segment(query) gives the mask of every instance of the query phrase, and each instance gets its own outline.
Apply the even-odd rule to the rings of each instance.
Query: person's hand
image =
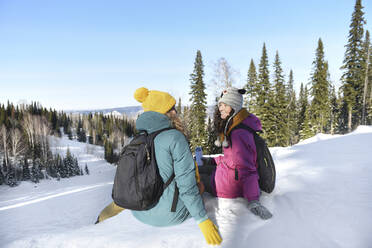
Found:
[[[205,238],[207,243],[213,245],[217,245],[221,244],[222,240],[222,239],[218,231],[218,229],[213,222],[209,219],[207,219],[199,224],[199,227],[203,234]]]
[[[248,209],[254,214],[258,216],[262,219],[266,220],[271,218],[272,216],[272,215],[267,208],[262,205],[261,204],[258,200],[255,200],[248,203]]]

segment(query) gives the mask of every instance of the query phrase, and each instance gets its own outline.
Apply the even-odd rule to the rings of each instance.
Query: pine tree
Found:
[[[8,168],[5,157],[3,157],[3,170],[5,174],[8,170]]]
[[[287,84],[286,94],[287,96],[287,118],[288,138],[288,144],[291,145],[297,143],[297,137],[299,130],[298,126],[297,125],[297,106],[296,93],[293,87],[294,83],[293,71],[291,70],[290,70],[288,83]]]
[[[364,32],[363,25],[365,22],[363,15],[364,15],[363,8],[361,4],[361,0],[356,0],[354,10],[351,21],[348,39],[348,43],[346,45],[346,50],[342,68],[344,72],[341,79],[342,81],[343,98],[346,104],[348,113],[348,131],[350,132],[355,126],[359,125],[361,121],[363,88],[363,70],[364,66],[363,59],[364,61],[363,46],[363,38]]]
[[[190,116],[191,116],[190,112],[190,108],[188,106],[184,106],[183,111],[181,116],[180,116],[183,127],[185,127],[185,135],[188,140],[190,140],[191,133],[190,128]]]
[[[308,103],[307,98],[303,84],[304,83],[301,83],[299,96],[298,107],[298,114],[297,125],[299,128],[299,134],[302,127],[305,119],[305,115]]]
[[[348,131],[348,116],[349,114],[347,104],[343,96],[342,97],[340,90],[338,93],[337,104],[337,106],[338,110],[336,118],[337,125],[336,126],[336,133],[343,134],[347,133]]]
[[[200,146],[204,149],[206,144],[207,138],[205,123],[206,117],[206,103],[206,96],[207,96],[205,92],[206,88],[203,80],[204,72],[201,52],[198,49],[194,65],[194,71],[190,76],[191,86],[190,97],[191,106],[190,106],[192,114],[190,117],[190,144],[192,152],[195,148],[195,147]]]
[[[366,111],[366,121],[368,125],[372,125],[372,44],[370,44],[369,51],[369,60],[367,80],[368,82],[367,88]]]
[[[7,173],[5,177],[6,184],[11,187],[14,187],[18,185],[17,181],[16,176],[15,170],[10,166],[9,168],[10,168]]]
[[[287,121],[288,121],[287,116],[288,116],[287,109],[288,103],[286,95],[286,90],[284,82],[284,77],[280,59],[278,51],[276,53],[274,64],[274,75],[273,79],[274,83],[273,88],[274,86],[274,103],[271,107],[272,111],[265,114],[270,115],[270,117],[273,121],[273,125],[276,129],[274,133],[275,137],[274,146],[284,146],[288,145],[288,139],[289,135]]]
[[[110,141],[106,140],[104,146],[104,157],[107,162],[112,163],[113,163],[113,157],[114,155],[112,145]]]
[[[75,167],[74,158],[71,153],[69,147],[67,149],[65,158],[63,159],[63,163],[66,169],[67,173],[67,177],[71,177],[75,175]]]
[[[70,176],[69,175],[67,167],[65,165],[63,160],[59,154],[58,153],[56,158],[57,168],[57,173],[61,178],[65,178]]]
[[[370,58],[371,53],[371,49],[370,36],[369,32],[367,29],[365,36],[364,45],[363,43],[364,59],[364,84],[363,89],[362,110],[361,124],[366,126],[368,111],[368,102],[367,98],[369,89],[369,76],[371,73],[370,63],[371,57]]]
[[[270,85],[269,74],[269,66],[267,53],[265,44],[264,42],[263,46],[261,59],[260,59],[258,79],[257,87],[254,89],[254,93],[257,97],[257,106],[256,113],[257,115],[261,120],[263,128],[266,129],[267,127],[268,118],[265,116],[266,112],[265,108],[269,108],[265,105],[267,105],[269,98]]]
[[[85,172],[88,176],[90,174],[87,164],[85,164]]]
[[[277,125],[278,122],[275,113],[276,110],[275,105],[276,98],[275,97],[275,87],[273,86],[271,87],[270,87],[267,93],[268,93],[268,97],[267,101],[263,107],[262,109],[263,113],[264,125],[265,125],[263,137],[266,139],[268,146],[273,146],[278,145],[278,140],[277,131],[279,128]]]
[[[40,173],[38,165],[34,162],[32,167],[31,174],[31,181],[35,183],[39,183],[39,175]]]
[[[26,181],[31,179],[31,175],[30,173],[28,161],[26,157],[25,157],[23,165],[23,180],[25,180]]]
[[[306,85],[305,88],[303,92],[303,96],[300,95],[300,101],[301,99],[300,105],[301,103],[301,108],[300,115],[301,113],[301,118],[303,118],[303,122],[301,124],[300,130],[299,132],[300,140],[303,140],[311,137],[314,136],[314,132],[312,127],[311,124],[311,119],[310,106],[308,100],[308,90]],[[301,87],[302,89],[302,84]]]
[[[4,182],[5,181],[4,176],[0,167],[0,184],[1,186]]]
[[[314,136],[314,134],[311,126],[310,109],[311,108],[307,108],[305,112],[305,118],[302,126],[300,132],[300,140],[308,139],[309,138],[313,136]]]
[[[331,107],[329,122],[329,129],[331,134],[333,135],[337,129],[338,127],[337,118],[339,110],[337,98],[334,86],[331,87],[330,96],[330,109]]]
[[[214,145],[214,143],[217,139],[217,133],[214,126],[212,121],[211,118],[208,117],[207,131],[208,135],[207,143],[205,153],[208,154],[214,154],[221,153],[221,148]]]
[[[324,49],[322,39],[318,39],[318,46],[316,50],[316,54],[315,58],[313,62],[313,70],[311,74],[311,85],[310,94],[312,98],[310,109],[311,116],[310,117],[313,128],[316,133],[320,133],[324,132],[328,123],[329,118],[330,114],[330,105],[329,94],[330,84],[328,80],[329,75],[328,70],[328,65],[324,58]]]
[[[182,116],[182,111],[181,98],[179,97],[178,105],[177,105],[176,109],[178,116]]]
[[[251,59],[250,66],[248,72],[247,79],[247,83],[244,88],[247,90],[246,96],[244,100],[244,107],[248,109],[249,112],[254,113],[256,112],[257,104],[257,94],[256,96],[257,90],[257,80],[258,82],[256,68],[253,59]]]
[[[82,122],[80,118],[79,120],[77,130],[77,138],[79,142],[81,142],[85,143],[86,141],[86,133],[84,129],[83,128]]]

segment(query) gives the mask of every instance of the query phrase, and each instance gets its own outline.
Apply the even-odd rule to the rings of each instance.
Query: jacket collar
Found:
[[[244,108],[242,108],[238,113],[231,117],[230,118],[228,122],[226,123],[225,132],[220,134],[221,141],[223,141],[226,134],[226,136],[228,136],[233,128],[239,124],[251,114]],[[229,128],[230,129],[226,130],[228,126],[231,121],[232,121],[232,124]],[[231,119],[232,117],[232,120]]]
[[[139,130],[144,130],[149,133],[152,133],[161,129],[171,127],[171,122],[169,118],[164,114],[152,111],[147,111],[139,115],[139,116],[136,121],[136,129]]]

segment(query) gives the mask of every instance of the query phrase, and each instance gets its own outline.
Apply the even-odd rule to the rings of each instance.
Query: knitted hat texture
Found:
[[[153,90],[149,90],[145,87],[141,87],[136,90],[134,94],[134,98],[139,102],[142,103],[143,110],[146,112],[147,111],[151,111],[158,112],[164,114],[168,112],[176,103],[176,101],[174,97],[172,97],[169,93]]]

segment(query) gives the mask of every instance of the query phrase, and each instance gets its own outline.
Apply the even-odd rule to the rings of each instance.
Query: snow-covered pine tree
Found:
[[[57,176],[58,178],[58,174],[61,178],[65,178],[68,177],[68,173],[67,168],[64,163],[63,160],[59,154],[58,153],[56,157],[57,165]]]
[[[38,166],[36,163],[33,163],[33,165],[31,171],[31,181],[35,183],[39,183],[39,174],[40,174]]]
[[[190,143],[192,152],[197,146],[201,146],[204,151],[207,140],[206,123],[205,125],[207,113],[206,115],[207,103],[206,98],[207,96],[205,91],[206,89],[203,79],[204,73],[204,67],[201,53],[198,49],[196,56],[194,64],[194,69],[192,74],[190,74],[191,87],[190,96],[191,94],[190,101],[191,102],[190,111],[193,113],[190,117],[189,130],[190,128]]]
[[[5,177],[6,184],[11,187],[14,187],[18,185],[16,177],[15,169],[11,166],[9,166],[9,169]]]
[[[85,172],[88,176],[90,174],[89,169],[86,163],[85,166]]]
[[[328,65],[324,58],[324,48],[322,40],[319,37],[315,58],[313,62],[313,69],[311,75],[311,82],[310,95],[312,99],[310,107],[310,120],[314,129],[315,133],[322,133],[326,131],[330,116],[331,109],[330,108],[330,96],[329,98],[330,83],[328,80],[329,71],[328,73]]]
[[[26,181],[30,180],[31,178],[31,174],[29,168],[28,160],[26,156],[24,159],[23,166],[23,180]]]
[[[83,128],[82,120],[80,118],[79,120],[77,130],[77,138],[79,142],[87,143],[86,142],[86,132]]]
[[[347,120],[349,133],[354,128],[359,125],[361,121],[363,88],[364,77],[363,72],[364,65],[363,62],[364,58],[363,49],[363,41],[364,31],[363,24],[365,23],[363,8],[360,0],[356,0],[353,13],[352,15],[350,27],[343,64],[341,68],[344,72],[341,78],[342,84],[343,98],[346,104],[348,113],[348,118]]]
[[[77,158],[73,156],[73,160],[74,170],[73,168],[74,172],[74,176],[79,175],[80,175],[80,168],[78,163],[78,159]]]
[[[67,175],[67,177],[70,177],[75,175],[75,170],[74,159],[70,151],[69,146],[67,149],[65,158],[63,159],[63,163],[66,169]]]

